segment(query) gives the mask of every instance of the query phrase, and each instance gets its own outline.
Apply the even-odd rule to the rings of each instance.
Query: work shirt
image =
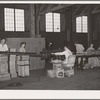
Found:
[[[85,50],[82,44],[75,44],[76,48],[76,52],[79,53],[83,53],[84,49]]]
[[[26,52],[26,49],[22,47],[20,47],[19,50],[19,52]]]
[[[8,51],[8,47],[7,44],[2,45],[1,43],[0,46],[0,51]]]
[[[69,49],[64,50],[66,51],[60,52],[55,53],[55,55],[65,55],[65,59],[63,63],[66,64],[68,63],[68,57],[73,54],[72,53]]]

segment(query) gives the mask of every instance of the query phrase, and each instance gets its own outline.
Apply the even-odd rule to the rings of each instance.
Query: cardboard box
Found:
[[[3,55],[1,56],[0,57],[0,62],[7,62],[8,60],[8,56],[4,55]]]
[[[0,63],[0,74],[4,74],[8,73],[8,62],[4,62]]]
[[[11,78],[16,78],[17,77],[17,73],[9,73],[11,74]]]
[[[8,73],[6,74],[0,74],[0,81],[10,80],[10,74]]]

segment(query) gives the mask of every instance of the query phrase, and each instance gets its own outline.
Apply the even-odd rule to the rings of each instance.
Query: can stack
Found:
[[[9,80],[10,80],[10,73],[8,71],[8,56],[6,55],[0,55],[0,81]]]
[[[17,58],[18,72],[18,76],[25,77],[25,76],[29,76],[30,75],[29,70],[30,64],[30,60],[29,56],[25,55],[21,55],[23,56],[18,56]]]
[[[11,78],[13,78],[17,77],[16,62],[16,55],[10,55],[9,62],[9,66]],[[14,48],[10,49],[10,52],[16,52],[16,49],[12,49]]]

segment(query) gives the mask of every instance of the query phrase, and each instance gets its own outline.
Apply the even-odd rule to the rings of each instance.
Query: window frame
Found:
[[[81,16],[77,16],[75,20],[76,23],[75,22],[76,28],[75,26],[76,32],[77,33],[88,33],[88,16],[87,15],[83,15]],[[76,19],[79,17],[81,17],[81,32],[77,32],[77,20]],[[87,17],[87,32],[84,32],[83,28],[84,29],[83,23],[84,21],[83,22],[83,17]]]
[[[54,33],[52,32],[56,33],[60,33],[61,31],[61,13],[51,12],[46,13],[45,16],[45,32],[48,33]],[[50,13],[52,13],[52,22],[53,28],[52,26],[52,31],[46,31],[46,14],[47,14]],[[55,26],[54,28],[54,21],[55,23],[54,18],[54,14],[59,14],[60,16],[59,20],[60,22],[60,26],[59,24],[60,28],[59,26],[60,30],[59,28],[60,31],[56,31],[54,30]]]
[[[25,9],[20,8],[8,7],[4,7],[3,11],[4,15],[4,30],[5,32],[14,32],[18,33],[18,32],[22,33],[26,32],[25,25]],[[5,28],[5,8],[12,9],[14,9],[14,31],[7,31],[9,30],[6,31]],[[24,12],[24,31],[16,31],[16,18],[15,13],[15,9],[23,10]]]

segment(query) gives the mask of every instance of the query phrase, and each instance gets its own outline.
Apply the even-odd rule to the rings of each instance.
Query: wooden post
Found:
[[[66,27],[67,31],[66,29],[67,33],[67,41],[70,41],[72,37],[71,38],[72,34],[72,12],[70,8],[66,15],[67,19],[66,24],[67,24]]]
[[[93,39],[93,28],[92,23],[93,25],[92,16],[92,8],[90,4],[88,7],[88,47],[90,45]]]
[[[31,37],[35,37],[35,28],[36,30],[35,25],[35,5],[33,4],[30,5],[31,9],[30,7],[31,15],[31,28],[30,33],[31,31]]]

